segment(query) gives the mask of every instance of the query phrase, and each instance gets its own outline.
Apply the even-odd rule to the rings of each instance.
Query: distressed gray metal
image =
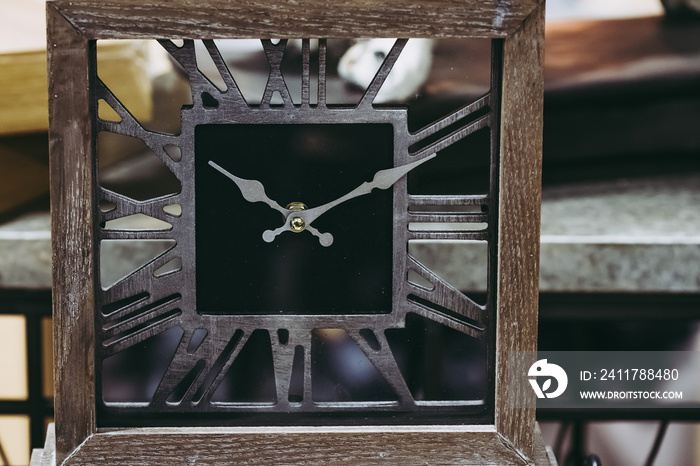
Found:
[[[108,357],[177,325],[185,331],[173,358],[150,403],[104,403],[101,409],[113,419],[143,419],[146,424],[159,425],[158,416],[174,415],[207,423],[247,423],[245,413],[299,413],[298,417],[268,417],[266,422],[280,423],[299,422],[305,414],[317,412],[353,412],[363,416],[370,412],[455,413],[468,423],[472,412],[479,423],[493,417],[495,325],[495,272],[498,177],[497,145],[500,69],[494,64],[491,91],[476,101],[411,134],[408,129],[406,108],[373,107],[373,102],[407,40],[398,40],[357,106],[334,107],[326,105],[326,41],[319,40],[318,104],[311,104],[309,40],[302,41],[302,103],[294,105],[280,68],[287,41],[261,41],[270,65],[270,75],[260,105],[248,105],[212,40],[203,41],[228,89],[222,92],[197,69],[193,40],[186,40],[181,48],[166,39],[161,44],[189,75],[194,105],[182,110],[182,132],[177,136],[146,131],[97,77],[94,54],[91,68],[93,87],[92,105],[95,129],[141,138],[182,183],[181,193],[139,202],[94,184],[95,251],[103,240],[150,239],[175,239],[175,246],[110,288],[97,290],[96,329],[97,400],[101,400],[101,364]],[[235,122],[251,124],[375,123],[392,124],[394,131],[394,168],[377,174],[375,179],[334,202],[304,211],[294,211],[310,225],[316,218],[345,199],[393,186],[394,222],[392,312],[382,315],[203,315],[196,312],[196,256],[195,239],[194,130],[197,125]],[[487,397],[474,401],[417,401],[413,397],[389,347],[384,330],[404,327],[407,313],[414,313],[486,342],[488,364]],[[311,342],[313,329],[344,329],[395,391],[398,401],[364,402],[315,402],[311,395]],[[408,195],[406,172],[449,146],[484,127],[491,127],[491,188],[487,195]],[[479,305],[407,254],[409,240],[488,240],[490,255],[487,304]],[[275,403],[212,403],[210,398],[255,329],[264,329],[270,332],[277,394]],[[104,222],[140,213],[171,223],[172,230],[139,231],[104,229]],[[287,231],[291,212],[265,196],[263,186],[233,179],[248,202],[264,202],[285,215],[285,224],[272,235]],[[291,402],[288,395],[296,347],[304,348],[304,387],[302,401]],[[412,222],[465,223],[487,223],[487,229],[477,231],[412,231],[407,227]],[[204,364],[179,402],[168,402],[168,397],[201,360]],[[103,99],[122,117],[118,123],[97,118],[97,100]],[[436,206],[482,206],[479,213],[434,212]],[[181,258],[182,270],[158,277],[153,272],[175,258]],[[410,148],[456,123],[458,128],[412,153]],[[430,291],[406,280],[409,269],[435,285]],[[193,352],[187,349],[197,329],[207,330],[205,340]],[[166,153],[165,146],[179,146],[183,157],[177,163]],[[379,345],[372,345],[360,332],[371,328]],[[180,204],[181,216],[169,215],[164,207]],[[209,421],[211,413],[238,413],[230,417]],[[284,343],[277,338],[277,329],[287,329],[289,337]],[[204,93],[216,99],[218,107],[205,106]],[[98,206],[104,200],[116,206],[105,213]],[[279,92],[283,104],[271,105],[272,96]],[[500,42],[495,41],[494,56],[499,64]],[[100,271],[100,253],[95,255],[96,274]]]

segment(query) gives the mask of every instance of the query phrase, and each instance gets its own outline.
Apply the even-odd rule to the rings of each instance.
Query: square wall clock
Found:
[[[321,462],[336,454],[359,462],[379,460],[391,444],[409,457],[441,462],[489,457],[496,465],[543,461],[532,409],[514,408],[507,400],[531,394],[509,393],[506,357],[510,351],[534,351],[536,339],[542,88],[542,3],[523,0],[506,4],[393,2],[325,6],[312,2],[274,2],[263,5],[216,1],[194,6],[186,2],[47,2],[49,62],[56,376],[56,460],[89,464],[98,456],[122,465],[143,457],[147,463],[171,463],[206,457],[208,461],[255,462],[275,452],[281,462],[296,463],[312,456]],[[113,84],[100,79],[98,41],[115,39],[150,39],[172,65],[187,92],[170,129],[135,118]],[[476,50],[484,57],[480,81],[464,98],[387,97],[403,61],[412,59],[416,43],[428,44],[427,64],[448,54],[459,70]],[[368,52],[373,60],[367,80],[350,86],[338,76],[357,37],[420,37],[382,40],[383,49]],[[130,171],[118,181],[100,160],[118,139],[137,145],[157,175],[145,168]],[[457,278],[479,268],[480,285],[470,288]],[[251,46],[245,61],[231,54]]]

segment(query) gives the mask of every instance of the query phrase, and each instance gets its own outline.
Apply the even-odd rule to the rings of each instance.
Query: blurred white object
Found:
[[[406,101],[415,95],[428,77],[432,61],[433,39],[410,39],[407,43],[397,61],[378,94],[374,102],[378,103]],[[347,82],[363,88],[367,88],[395,42],[395,39],[371,39],[360,40],[348,49],[339,62],[338,69],[339,76]]]
[[[250,59],[250,57],[264,52],[263,50],[260,39],[216,39],[214,42],[227,63],[233,63],[242,62]],[[198,40],[196,46],[202,51],[205,50],[204,46]]]

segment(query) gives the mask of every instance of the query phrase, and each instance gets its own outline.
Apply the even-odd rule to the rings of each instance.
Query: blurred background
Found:
[[[539,349],[571,351],[600,350],[697,350],[700,313],[700,4],[695,0],[549,0],[547,6],[545,73],[545,113]],[[51,277],[44,5],[42,0],[0,1],[5,13],[0,19],[0,353],[0,464],[28,465],[31,448],[42,447],[47,423],[52,420]],[[637,411],[538,412],[546,443],[552,446],[561,465],[580,464],[587,454],[596,453],[605,465],[700,465],[698,409]],[[177,131],[180,106],[188,103],[188,86],[157,44],[134,42],[99,43],[99,75],[140,121],[155,131]],[[426,120],[462,99],[474,99],[488,84],[488,45],[469,44],[468,77],[461,67],[460,46],[447,41],[434,44],[431,73],[411,104]],[[107,135],[100,143],[101,182],[116,189],[126,189],[135,198],[171,191],[174,182],[140,155],[145,147],[137,141]],[[482,257],[479,247],[458,252],[415,251],[431,268],[451,275],[463,291],[477,295],[484,292],[484,276],[450,268],[456,254]],[[104,270],[104,281],[115,281],[146,259],[131,251],[114,250],[115,258],[129,258],[120,270]],[[357,98],[358,92],[336,80],[340,101]],[[253,72],[247,85],[252,93],[265,82]],[[140,183],[132,183],[134,172],[148,174]],[[339,58],[350,44],[337,44]],[[100,108],[100,116],[109,118],[109,108]]]

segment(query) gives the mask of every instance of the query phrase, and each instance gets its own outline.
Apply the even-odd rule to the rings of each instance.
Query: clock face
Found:
[[[285,216],[263,203],[250,203],[243,198],[237,185],[210,165],[212,161],[240,178],[257,180],[262,183],[268,196],[284,206],[296,202],[312,207],[320,206],[341,197],[374,176],[380,170],[393,167],[393,127],[389,124],[213,124],[198,126],[195,130],[196,247],[197,255],[197,311],[203,314],[332,314],[336,315],[390,313],[392,304],[393,250],[393,194],[391,190],[382,190],[350,200],[332,209],[313,223],[316,229],[333,234],[333,244],[326,248],[308,231],[283,233],[269,243],[263,240],[262,232],[284,225]]]
[[[182,108],[180,133],[168,134],[146,128],[131,116],[105,83],[96,78],[95,96],[114,110],[119,119],[94,118],[101,134],[117,134],[141,140],[176,180],[179,190],[137,200],[121,192],[102,175],[94,188],[101,284],[96,307],[99,425],[290,424],[332,418],[336,422],[420,422],[449,419],[475,423],[493,422],[495,269],[485,264],[485,291],[468,295],[431,269],[433,245],[457,248],[479,243],[488,257],[496,255],[496,163],[498,86],[424,125],[415,125],[406,106],[375,105],[375,101],[408,41],[399,39],[383,54],[374,78],[353,104],[331,105],[326,91],[333,86],[326,41],[321,39],[313,50],[306,39],[298,50],[288,50],[286,41],[262,41],[268,79],[258,102],[245,95],[213,41],[201,42],[221,81],[218,86],[201,69],[194,41],[160,43],[188,76],[193,103]],[[151,252],[130,271],[108,281],[110,248],[123,258],[130,240]],[[290,92],[285,67],[290,55],[300,60],[299,95]],[[136,230],[119,223],[134,216],[151,218],[151,227]],[[486,183],[469,184],[470,175],[484,172]]]

